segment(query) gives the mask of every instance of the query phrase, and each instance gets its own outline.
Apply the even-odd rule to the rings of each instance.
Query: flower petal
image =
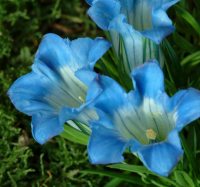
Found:
[[[138,151],[138,155],[141,160],[146,167],[150,170],[162,176],[168,176],[169,174],[176,165],[180,159],[183,153],[181,146],[180,140],[178,134],[178,132],[174,131],[172,131],[169,135],[167,141],[155,144],[147,145],[149,146],[144,146]]]
[[[33,72],[23,76],[17,80],[15,82],[11,87],[8,92],[10,98],[12,102],[18,110],[28,115],[32,116],[32,133],[34,138],[41,144],[45,143],[48,139],[54,136],[59,134],[63,129],[63,125],[66,120],[75,118],[73,114],[73,110],[71,109],[67,116],[59,117],[60,111],[65,105],[68,106],[79,107],[82,103],[82,101],[78,101],[78,99],[74,97],[73,98],[69,91],[68,93],[63,86],[63,82],[55,79],[54,82],[50,79],[41,74],[37,74]]]
[[[86,68],[81,68],[83,69],[78,70],[75,72],[75,76],[82,81],[85,85],[89,86],[95,79],[98,75],[97,73]]]
[[[108,30],[109,25],[112,19],[120,13],[120,3],[118,1],[114,0],[96,0],[98,1],[94,1],[91,8],[88,11],[89,16],[90,16],[99,27],[104,30]]]
[[[155,42],[155,43],[160,44],[164,38],[172,33],[175,29],[175,28],[172,24],[172,23],[171,19],[167,16],[166,12],[162,10],[158,10],[154,11],[154,19],[153,21],[154,29],[142,31],[141,33],[146,37],[150,39]],[[162,19],[162,23],[161,21]]]
[[[96,98],[93,104],[93,106],[102,110],[106,113],[107,113],[111,114],[115,109],[123,103],[126,96],[126,92],[125,91],[117,82],[110,78],[106,76],[99,76],[90,86],[88,89],[87,100],[91,100],[89,99],[92,98],[97,97],[93,95],[96,93],[97,90],[101,90],[101,94]]]
[[[55,136],[60,134],[63,130],[63,126],[64,122],[61,122],[58,117],[58,115],[53,114],[49,114],[49,113],[45,115],[44,112],[43,114],[39,114],[32,116],[32,125],[31,123],[32,129],[32,134],[34,138],[38,143],[43,144],[50,139]]]
[[[120,134],[123,138],[131,140],[133,139],[138,141],[143,144],[149,144],[152,139],[148,135],[149,130],[154,133],[156,141],[161,141],[165,140],[168,134],[174,127],[174,121],[172,121],[171,115],[166,112],[165,107],[165,95],[161,95],[160,99],[155,101],[149,98],[140,98],[137,94],[137,92],[132,92],[132,94],[129,94],[127,100],[125,100],[124,104],[115,109],[113,119],[113,123]]]
[[[107,30],[110,22],[115,18],[121,14],[123,14],[127,19],[129,24],[136,30],[142,34],[146,37],[158,44],[167,36],[174,31],[174,27],[171,20],[166,13],[167,9],[179,1],[180,0],[125,0],[121,0],[117,1],[113,0],[105,1],[107,0],[96,0],[87,2],[92,6],[88,12],[90,16],[96,23],[101,29]]]
[[[39,47],[37,52],[35,61],[37,66],[37,62],[41,62],[46,64],[49,67],[59,72],[60,69],[67,66],[73,71],[75,71],[82,68],[86,68],[93,69],[93,67],[98,59],[110,48],[110,43],[105,40],[101,38],[97,38],[93,40],[89,38],[81,38],[71,41],[68,39],[63,39],[57,35],[55,34],[46,34],[43,39]]]
[[[183,127],[200,117],[200,91],[193,88],[190,88],[186,90],[182,90],[178,92],[171,98],[170,105],[170,110],[174,112],[174,116],[176,123],[176,127],[179,131],[182,130]]]
[[[18,110],[32,116],[32,127],[33,135],[39,143],[43,143],[49,139],[62,131],[64,122],[71,119],[79,119],[83,121],[89,120],[91,118],[97,118],[97,114],[92,110],[85,110],[92,101],[88,100],[85,103],[87,88],[87,86],[92,82],[96,75],[92,73],[88,77],[88,71],[91,71],[95,63],[106,51],[110,46],[110,44],[104,40],[99,38],[94,40],[87,38],[83,38],[70,42],[69,40],[65,40],[54,34],[47,34],[42,41],[37,52],[34,63],[32,67],[32,72],[16,80],[9,90],[8,94],[12,102]],[[80,71],[85,69],[85,72],[79,73],[82,76],[76,76],[76,71]],[[84,73],[87,78],[84,78],[84,82],[82,82],[80,77],[84,77]],[[80,112],[84,109],[84,110],[80,116]],[[83,83],[87,82],[86,85]]]
[[[79,67],[87,67],[86,65],[88,64],[88,69],[94,70],[93,69],[93,68],[95,64],[103,55],[110,47],[111,45],[109,42],[102,38],[97,38],[93,40],[94,39],[86,38],[78,38],[78,39],[71,41],[73,42],[68,41],[70,47],[74,53],[74,57],[76,58],[76,62],[80,64]]]
[[[152,9],[151,0],[120,0],[121,4],[121,13],[122,13],[127,16],[128,23],[134,27],[134,29],[136,29],[139,31],[144,30],[147,28],[151,28],[152,26]]]
[[[155,98],[164,92],[164,80],[163,73],[158,64],[156,60],[154,60],[146,63],[145,64],[138,67],[132,72],[132,76],[135,90],[140,93],[141,96],[146,97]]]
[[[89,5],[93,5],[91,4],[96,0],[86,0],[86,1]]]
[[[56,69],[59,73],[60,68],[64,67],[62,66],[67,66],[74,70],[76,70],[80,67],[79,66],[73,57],[72,51],[63,38],[55,34],[46,34],[43,38],[40,44],[35,57],[35,64],[33,65],[37,66],[38,62],[40,64],[41,62],[47,66],[55,71]]]
[[[120,15],[116,17],[111,21],[109,26],[109,30],[111,30],[113,34],[111,35],[116,38],[112,38],[113,44],[118,55],[123,55],[123,62],[125,69],[125,70],[129,75],[132,70],[133,69],[139,65],[143,64],[146,61],[150,59],[158,59],[161,65],[162,63],[163,65],[163,55],[161,50],[159,46],[153,42],[147,39],[139,32],[133,29],[133,27],[127,23],[127,21],[124,15],[120,14]],[[114,36],[114,32],[121,34],[120,35],[120,39],[118,38],[116,34]],[[121,41],[122,45],[120,49],[119,44]],[[120,41],[117,43],[113,42],[116,40]],[[117,52],[121,49],[121,53]]]
[[[172,6],[180,1],[181,0],[160,0],[160,2],[162,6],[161,5],[162,9],[167,10]]]
[[[143,51],[143,43],[144,41],[142,35],[138,32],[132,29],[132,28],[128,23],[127,25],[126,19],[123,15],[119,15],[110,22],[109,29],[120,34],[121,38],[122,39],[118,39],[123,43],[124,50],[122,51],[123,53],[123,62],[125,69],[126,72],[130,73],[132,69],[144,62],[143,56],[144,58]],[[115,46],[117,52],[118,50],[119,52],[120,46]],[[115,38],[113,38],[113,41],[117,39]],[[116,44],[119,45],[119,42]],[[146,58],[148,55],[147,53]]]
[[[64,129],[64,125],[63,124],[67,121],[72,119],[74,120],[78,120],[84,122],[88,122],[90,118],[91,119],[94,119],[93,120],[98,118],[97,115],[94,110],[90,110],[83,106],[82,107],[75,109],[64,107],[62,109],[58,114],[54,112],[46,112],[34,114],[32,117],[32,125],[31,123],[32,130],[32,134],[34,138],[38,143],[43,144],[50,139],[55,136],[60,134]]]
[[[128,23],[132,25],[133,27],[139,31],[146,37],[152,40],[158,44],[168,35],[175,30],[174,29],[174,28],[171,21],[166,12],[166,10],[179,1],[177,0],[146,0],[120,0],[122,8],[122,13],[126,15],[128,20]]]
[[[54,110],[52,108],[44,98],[44,96],[48,93],[49,89],[49,88],[45,86],[48,85],[48,81],[45,77],[38,75],[34,72],[32,72],[28,74],[23,76],[16,80],[9,90],[8,94],[12,102],[18,110],[28,115],[32,115],[38,112],[45,111],[53,112],[52,111]]]
[[[88,148],[88,152],[89,158],[91,163],[96,164],[105,164],[122,162],[124,159],[122,155],[126,147],[127,142],[126,142],[121,139],[120,138],[113,129],[110,129],[106,128],[100,124],[96,123],[93,123],[92,126],[92,133],[89,142]]]

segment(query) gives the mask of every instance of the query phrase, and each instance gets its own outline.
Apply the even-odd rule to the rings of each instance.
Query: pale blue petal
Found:
[[[160,0],[160,3],[163,10],[167,10],[172,6],[180,1],[181,0]]]
[[[88,86],[91,85],[92,81],[94,81],[94,80],[98,75],[97,73],[86,68],[82,68],[84,69],[77,70],[75,73],[75,76],[79,79],[86,85]]]
[[[156,43],[156,44],[160,44],[164,38],[172,33],[175,29],[175,27],[174,26],[171,26],[167,27],[156,28],[153,30],[144,31],[142,32],[143,36],[144,36],[150,39]]]
[[[174,131],[169,134],[167,141],[149,145],[145,146],[144,146],[138,151],[138,155],[141,160],[146,167],[150,170],[162,176],[168,176],[169,174],[176,165],[180,159],[183,154],[180,141],[178,134],[178,132]]]
[[[107,113],[106,113],[100,109],[96,108],[95,109],[96,113],[97,111],[98,117],[98,124],[102,124],[100,125],[102,126],[109,129],[115,129],[115,124],[114,124],[112,119],[112,115],[110,115]],[[92,123],[97,121],[93,120],[89,122],[91,122]]]
[[[179,131],[185,126],[200,117],[200,91],[193,88],[190,88],[186,90],[182,90],[178,92],[171,98],[170,105],[170,112],[171,110],[174,114],[174,116],[176,123],[176,127]]]
[[[162,63],[163,65],[163,59],[164,61],[163,55],[159,46],[153,42],[147,39],[139,32],[133,29],[133,27],[127,23],[125,16],[120,14],[120,15],[114,18],[111,22],[109,26],[109,28],[112,32],[116,32],[120,34],[120,39],[121,44],[122,42],[123,49],[120,54],[122,56],[125,69],[125,71],[129,74],[132,70],[133,69],[139,65],[143,64],[146,61],[150,59],[158,59],[161,65]],[[116,50],[117,54],[119,53],[119,44],[117,44],[116,45],[114,41],[113,44]],[[119,39],[113,37],[113,41],[117,40],[119,40]]]
[[[107,128],[98,123],[93,123],[92,126],[92,133],[89,141],[88,150],[89,159],[91,163],[96,164],[105,164],[122,162],[124,159],[122,155],[126,147],[127,142],[123,141],[123,139],[120,139],[120,138],[115,130]]]
[[[81,108],[74,108],[74,109],[67,107],[63,107],[59,112],[59,113],[52,112],[47,112],[37,113],[32,116],[32,123],[31,125],[32,129],[32,133],[34,138],[38,143],[43,144],[50,139],[55,136],[60,134],[64,129],[64,123],[69,120],[75,120],[84,119],[86,122],[85,118],[91,117],[93,119],[97,118],[97,114],[95,113],[96,116],[94,118],[94,114],[92,117],[92,112],[83,106],[79,107]]]
[[[68,43],[74,54],[74,56],[76,59],[76,61],[79,65],[79,67],[89,67],[87,68],[93,70],[93,68],[95,64],[104,54],[110,47],[111,45],[109,42],[102,38],[97,38],[93,40],[94,39],[86,38],[79,38],[70,42],[68,40]]]
[[[128,23],[134,27],[134,29],[138,30],[139,31],[145,30],[152,27],[152,7],[151,2],[152,4],[152,0],[120,0],[121,4],[121,13],[122,13],[127,17]]]
[[[96,119],[97,115],[93,109],[86,109],[91,102],[93,102],[94,97],[92,97],[86,101],[87,86],[95,79],[96,74],[91,73],[90,77],[88,74],[89,69],[93,68],[94,64],[106,51],[109,48],[110,44],[104,40],[99,38],[94,40],[87,38],[73,41],[65,40],[54,34],[47,34],[42,41],[37,52],[34,63],[32,67],[32,72],[16,80],[9,90],[8,94],[12,102],[17,109],[33,117],[32,126],[33,135],[39,143],[43,143],[49,139],[62,131],[64,122],[71,119],[77,119],[81,121],[87,122],[91,119]],[[83,83],[81,80],[86,74]],[[78,72],[76,77],[76,71],[82,71],[82,73]],[[82,110],[82,115],[79,114]],[[81,48],[81,44],[83,44]]]
[[[68,66],[71,62],[70,60],[75,58],[72,52],[69,56],[68,53],[72,51],[66,44],[63,39],[58,36],[53,34],[50,34],[45,36],[39,48],[37,53],[35,62],[33,66],[33,72],[24,76],[20,78],[13,84],[8,93],[11,99],[18,109],[23,112],[29,115],[33,115],[35,112],[39,112],[48,110],[52,110],[59,111],[63,106],[78,107],[83,103],[85,98],[86,92],[86,87],[74,74],[73,70],[74,66],[72,68]],[[107,42],[98,39],[95,41],[94,39],[94,46],[90,46],[95,49],[107,45]],[[95,74],[91,73],[90,72],[91,76],[88,76],[88,72],[86,72],[85,77],[87,77],[87,81],[84,81],[88,83],[94,79]],[[88,39],[82,39],[79,41],[88,41],[93,42]],[[73,49],[77,45],[78,39],[74,44]],[[94,57],[89,57],[92,61],[94,61]],[[100,52],[101,56],[102,55],[103,48]],[[83,71],[81,77],[84,77]],[[87,53],[84,50],[83,53]],[[88,56],[92,56],[90,53]],[[68,59],[70,62],[67,61],[67,57]],[[82,52],[78,50],[80,53]]]
[[[47,77],[40,74],[36,74],[35,72],[32,72],[23,76],[16,81],[14,83],[9,90],[8,94],[12,102],[18,110],[28,115],[32,116],[32,133],[34,138],[41,144],[45,143],[49,139],[58,134],[63,130],[63,125],[66,120],[75,118],[74,110],[70,109],[66,116],[61,116],[60,110],[65,106],[75,106],[79,107],[82,103],[78,98],[72,97],[66,90],[65,92],[65,87],[62,87],[63,82],[58,80],[58,82],[54,82]]]
[[[175,125],[172,114],[168,113],[165,107],[168,98],[165,94],[161,95],[155,100],[151,98],[142,97],[137,94],[137,92],[132,92],[128,97],[124,104],[118,107],[114,112],[113,120],[116,128],[120,133],[122,137],[129,140],[133,139],[138,141],[143,144],[149,144],[151,141],[147,134],[148,130],[152,130],[156,133],[155,141],[161,141],[165,140],[169,132],[173,129]]]
[[[121,105],[122,105],[126,96],[126,93],[124,89],[115,81],[109,77],[105,76],[99,76],[90,86],[88,90],[87,99],[87,100],[91,100],[88,98],[96,97],[97,94],[96,95],[97,90],[102,90],[97,93],[102,92],[101,93],[95,100],[93,104],[93,106],[102,110],[105,112],[110,114],[111,113],[117,108]]]
[[[161,21],[157,19],[153,19],[155,22],[154,24],[155,28],[152,28],[152,3],[148,1],[142,0],[144,1],[123,0],[119,1],[114,0],[110,1],[104,0],[97,0],[92,3],[92,5],[89,10],[89,14],[93,20],[97,23],[98,26],[105,30],[109,30],[112,43],[119,60],[123,62],[125,72],[129,74],[136,67],[146,61],[152,59],[157,59],[162,66],[164,62],[164,57],[161,48],[155,43],[159,43],[165,35],[170,34],[172,26],[171,21],[167,16],[166,12],[162,9],[158,8],[158,10],[154,12],[154,17],[162,15],[162,30],[161,27]],[[160,3],[159,7],[164,4]],[[170,21],[171,26],[168,25]]]
[[[128,23],[127,25],[126,18],[122,15],[120,15],[116,17],[110,22],[109,29],[110,30],[111,30],[120,34],[121,36],[120,42],[121,41],[122,42],[124,50],[122,51],[123,61],[123,62],[125,69],[126,72],[130,73],[132,69],[139,65],[143,63],[145,59],[143,59],[144,55],[143,54],[143,42],[144,44],[143,36],[138,32],[134,30],[133,29]],[[118,54],[118,47],[115,46],[117,54]],[[116,38],[113,38],[113,42],[115,39]],[[148,55],[145,56],[148,58]]]
[[[73,56],[72,51],[68,45],[66,43],[64,39],[55,34],[46,34],[43,38],[40,44],[35,57],[35,63],[34,65],[36,69],[37,65],[37,64],[42,62],[44,64],[54,71],[57,72],[55,71],[59,72],[60,68],[64,67],[62,66],[67,66],[74,70],[76,70],[80,67],[79,66],[76,61],[75,61]]]
[[[145,64],[138,67],[132,72],[132,74],[134,85],[135,90],[140,93],[143,97],[146,97],[155,98],[164,92],[164,78],[163,73],[157,62],[157,61],[153,60],[155,61],[150,61],[145,63]]]
[[[88,12],[90,16],[99,27],[105,30],[108,30],[109,25],[112,20],[121,14],[125,15],[128,21],[128,24],[132,25],[133,28],[140,32],[146,37],[150,39],[158,44],[167,36],[174,31],[174,28],[171,20],[166,13],[167,9],[178,2],[178,0],[118,0],[120,1],[112,0],[96,0],[94,1],[87,1],[91,6]]]
[[[64,121],[65,122],[69,120],[75,120],[79,122],[84,123],[86,125],[88,125],[90,121],[97,120],[98,118],[98,117],[97,113],[95,109],[90,107],[90,103],[87,103],[86,101],[86,103],[82,105],[78,108],[75,108],[63,107],[61,111],[60,112],[59,117],[60,121]]]
[[[46,64],[47,66],[55,71],[60,71],[60,69],[67,66],[68,68],[69,66],[72,71],[75,71],[82,68],[86,68],[93,69],[94,66],[96,62],[110,47],[110,43],[105,40],[101,38],[97,38],[93,40],[89,38],[81,38],[71,41],[67,39],[63,39],[57,35],[55,34],[49,34],[45,35],[38,49],[36,56],[35,63],[36,68],[37,64],[41,62]]]
[[[90,16],[99,27],[104,30],[108,30],[109,25],[112,19],[120,13],[120,3],[118,1],[114,0],[98,0],[94,2],[92,6],[88,11],[89,16]]]
[[[149,29],[142,31],[142,34],[146,37],[152,40],[158,44],[167,36],[171,34],[175,29],[175,28],[172,24],[172,23],[171,19],[167,16],[166,12],[162,9],[157,9],[152,12],[153,19],[153,29]]]
[[[158,44],[168,35],[172,32],[174,31],[174,27],[173,27],[171,19],[167,16],[166,10],[179,1],[175,0],[124,0],[120,0],[122,9],[121,8],[121,13],[123,13],[127,18],[129,24],[133,26],[133,28],[141,32],[144,36],[152,40]]]
[[[86,0],[86,1],[89,5],[93,5],[91,4],[96,0]]]
[[[8,94],[12,102],[18,110],[28,115],[32,115],[39,112],[46,111],[52,112],[54,110],[48,103],[44,98],[47,93],[49,92],[49,88],[47,86],[49,83],[48,79],[33,72],[23,76],[16,80],[9,90]]]
[[[32,117],[32,125],[31,123],[32,130],[32,134],[34,138],[38,143],[43,144],[50,139],[55,136],[60,134],[63,130],[64,126],[63,127],[64,122],[59,120],[59,119],[58,115],[47,113],[49,114],[42,113],[44,114],[40,114],[34,115]]]

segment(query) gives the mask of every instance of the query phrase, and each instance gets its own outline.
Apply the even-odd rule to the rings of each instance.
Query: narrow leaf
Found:
[[[191,178],[186,172],[182,171],[175,171],[174,174],[176,180],[178,184],[184,187],[188,187],[186,186],[191,187],[195,187],[195,186],[192,179]]]
[[[197,33],[198,34],[200,34],[200,25],[192,15],[187,11],[179,6],[176,6],[177,15],[179,16],[189,24]]]
[[[87,145],[89,137],[90,136],[88,136],[82,132],[68,125],[65,125],[64,127],[64,131],[65,132],[61,133],[61,136],[73,142],[78,143],[83,145]]]
[[[80,171],[81,173],[86,174],[92,174],[104,176],[115,178],[117,178],[127,182],[135,184],[143,185],[145,184],[141,181],[140,177],[132,176],[125,174],[113,172],[107,171],[105,171],[101,170],[103,171],[97,170],[99,171],[95,170],[83,170],[85,171]]]

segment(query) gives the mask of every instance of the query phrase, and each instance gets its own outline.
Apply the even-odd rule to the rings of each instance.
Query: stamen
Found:
[[[153,129],[147,129],[146,131],[146,135],[148,139],[152,140],[156,140],[157,134]]]
[[[84,103],[84,99],[80,96],[78,98],[80,101]]]

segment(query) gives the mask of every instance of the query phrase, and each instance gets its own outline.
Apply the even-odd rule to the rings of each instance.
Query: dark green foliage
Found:
[[[54,32],[63,36],[72,38],[80,36],[84,36],[88,34],[95,36],[96,30],[93,23],[87,18],[86,11],[86,5],[83,1],[77,0],[70,1],[60,0],[8,0],[0,0],[0,161],[0,187],[21,186],[70,186],[94,186],[95,183],[100,184],[103,178],[84,176],[78,171],[84,169],[92,168],[87,160],[86,147],[76,144],[71,143],[60,137],[56,138],[42,146],[38,144],[32,139],[30,125],[30,118],[22,114],[15,109],[10,102],[6,93],[12,82],[20,76],[29,72],[33,59],[39,43],[43,35],[48,32]]]
[[[199,9],[200,5],[199,1],[189,1],[183,0],[175,6],[170,12],[172,16],[175,23],[176,28],[176,32],[168,38],[170,45],[163,44],[163,47],[169,51],[169,53],[166,52],[167,56],[166,61],[166,70],[165,74],[167,77],[166,81],[167,85],[167,89],[170,94],[173,94],[175,91],[189,87],[200,89],[200,52],[199,54],[200,46],[199,42],[200,38],[200,16]],[[185,152],[184,157],[182,161],[177,168],[179,170],[175,172],[174,171],[173,175],[179,185],[186,186],[196,186],[200,185],[200,172],[199,168],[200,162],[200,157],[199,153],[200,147],[200,126],[199,120],[194,122],[189,126],[185,128],[181,134],[182,144]],[[187,180],[187,183],[183,185],[183,180]],[[192,182],[190,181],[192,180],[194,184],[187,184]]]

